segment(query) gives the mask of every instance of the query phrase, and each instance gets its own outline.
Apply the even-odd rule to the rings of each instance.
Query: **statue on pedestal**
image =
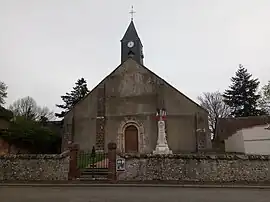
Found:
[[[166,137],[165,122],[166,115],[166,111],[164,109],[160,109],[159,111],[158,109],[156,116],[158,119],[158,138],[156,147],[154,151],[153,150],[153,154],[172,154],[172,151],[169,149]]]

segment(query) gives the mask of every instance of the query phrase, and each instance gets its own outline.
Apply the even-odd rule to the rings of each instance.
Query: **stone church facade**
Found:
[[[112,142],[117,143],[117,150],[120,152],[152,153],[156,146],[158,134],[156,115],[157,109],[165,109],[167,114],[166,121],[166,131],[168,144],[173,153],[190,152],[195,152],[209,148],[211,140],[208,130],[207,112],[197,104],[162,79],[143,65],[143,47],[134,25],[132,20],[121,42],[121,64],[109,75],[104,79],[82,100],[73,107],[64,117],[64,132],[63,136],[62,149],[65,150],[70,142],[74,142],[79,144],[81,150],[90,150],[94,145],[97,150],[107,150],[107,143]]]

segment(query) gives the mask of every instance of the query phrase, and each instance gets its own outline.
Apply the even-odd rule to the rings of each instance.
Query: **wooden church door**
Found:
[[[125,133],[125,152],[127,153],[131,153],[138,152],[138,131],[136,127],[132,125],[127,127],[126,126]]]

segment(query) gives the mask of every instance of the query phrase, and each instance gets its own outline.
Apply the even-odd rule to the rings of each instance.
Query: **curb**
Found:
[[[270,189],[270,186],[258,185],[204,185],[184,184],[179,184],[175,185],[169,184],[92,184],[84,184],[80,183],[76,184],[77,183],[67,184],[47,184],[27,183],[29,184],[23,183],[2,183],[1,182],[0,187],[10,187],[8,188],[15,187],[64,187],[90,187],[88,188],[95,187],[123,187],[147,187],[152,188],[150,187],[157,188],[207,188],[228,188],[249,189]]]

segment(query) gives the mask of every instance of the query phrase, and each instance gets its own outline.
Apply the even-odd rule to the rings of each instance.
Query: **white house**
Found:
[[[249,154],[255,154],[270,155],[270,129],[269,125],[264,125],[260,126],[257,126],[249,128],[242,129],[233,134],[225,140],[225,151],[228,152],[237,152]]]
[[[253,154],[270,155],[270,116],[257,116],[255,117],[228,118],[219,119],[217,123],[216,138],[214,141],[215,148],[220,150],[224,152],[233,152],[240,153]]]

